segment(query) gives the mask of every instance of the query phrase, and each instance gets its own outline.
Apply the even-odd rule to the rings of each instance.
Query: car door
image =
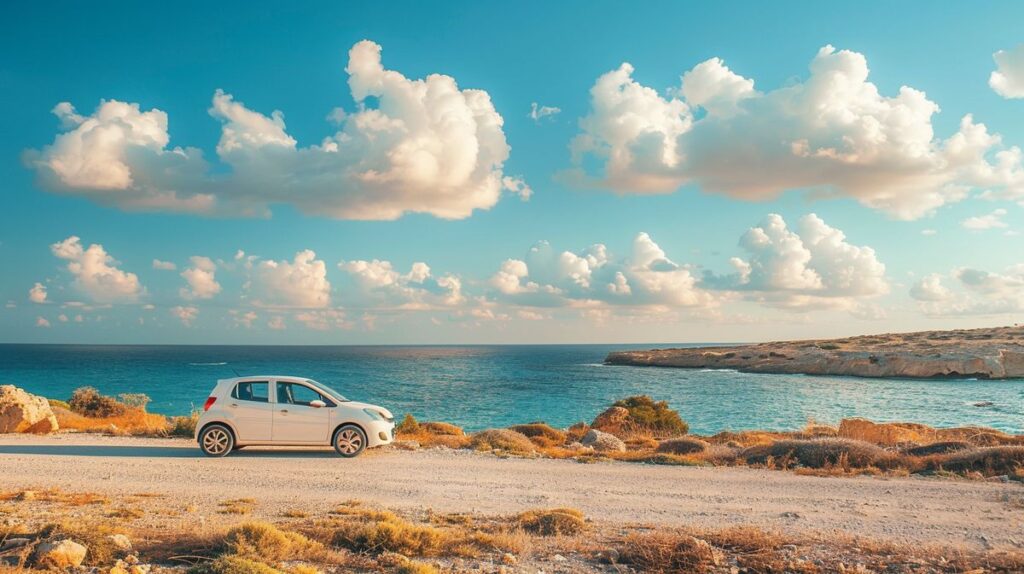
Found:
[[[231,423],[238,435],[238,442],[269,442],[272,438],[273,406],[270,402],[270,381],[243,381],[236,383],[230,394],[227,407]]]
[[[334,402],[309,386],[297,382],[285,381],[275,381],[276,401],[274,405],[273,441],[277,443],[292,444],[328,444],[331,427],[331,416],[335,406]],[[315,401],[321,401],[326,406],[318,407],[310,405]]]

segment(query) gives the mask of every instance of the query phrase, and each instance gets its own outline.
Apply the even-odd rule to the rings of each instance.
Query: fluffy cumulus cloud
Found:
[[[535,122],[539,123],[542,119],[546,118],[553,119],[553,117],[561,112],[560,108],[552,106],[540,105],[536,102],[531,102],[531,110],[528,116],[530,118]]]
[[[375,260],[369,261],[360,260],[339,262],[338,268],[347,273],[355,285],[352,301],[356,306],[373,308],[379,310],[425,310],[457,307],[467,301],[462,291],[462,281],[456,276],[449,274],[435,276],[429,266],[422,262],[413,263],[408,273],[402,273],[394,268],[390,261]]]
[[[51,325],[50,321],[43,317],[37,317],[35,325],[40,328],[49,328]]]
[[[199,313],[199,308],[192,306],[176,306],[170,309],[171,315],[177,318],[184,326],[188,327],[192,326]]]
[[[943,276],[939,274],[928,275],[911,287],[910,296],[919,302],[921,309],[926,313],[936,315],[985,315],[1011,313],[1019,313],[1024,311],[1024,263],[1007,268],[999,273],[970,267],[954,269],[948,276],[948,285]]]
[[[812,61],[807,79],[767,92],[756,91],[754,82],[737,74],[716,57],[699,64],[682,76],[681,84],[667,97],[633,79],[633,67],[627,63],[599,78],[591,90],[592,110],[580,122],[581,132],[570,145],[575,166],[560,176],[579,185],[605,187],[619,192],[666,193],[692,183],[705,190],[748,200],[769,199],[788,189],[812,189],[819,193],[844,195],[901,219],[916,219],[949,202],[959,201],[977,188],[994,197],[1024,198],[1024,174],[1020,148],[1002,146],[1000,138],[968,115],[963,118],[957,131],[945,139],[935,137],[931,117],[940,110],[923,92],[904,86],[893,96],[884,95],[868,80],[869,68],[863,54],[825,46]]]
[[[316,259],[316,254],[311,249],[297,252],[292,261],[260,260],[251,257],[245,264],[251,276],[246,285],[251,294],[253,304],[263,307],[315,309],[324,308],[330,304],[331,294],[331,285],[327,278],[327,268],[324,261]]]
[[[46,286],[38,282],[37,281],[29,291],[29,300],[34,303],[46,303],[48,296]]]
[[[885,266],[879,261],[873,248],[850,244],[842,231],[830,226],[813,213],[803,217],[795,230],[789,228],[781,216],[771,213],[761,224],[748,230],[738,243],[747,256],[731,258],[733,273],[722,275],[706,272],[702,284],[708,288],[749,293],[754,299],[778,306],[795,308],[834,307],[854,310],[865,299],[886,294],[890,288],[885,276]]]
[[[163,261],[158,259],[153,259],[152,264],[152,268],[156,270],[161,270],[172,271],[178,269],[175,263],[167,261]]]
[[[209,257],[193,256],[190,260],[192,265],[180,274],[185,280],[188,286],[178,291],[183,299],[210,299],[221,291],[221,286],[216,279],[216,265]]]
[[[251,109],[220,89],[214,94],[210,114],[223,124],[215,155],[228,170],[215,169],[203,157],[201,149],[171,147],[167,114],[157,109],[145,111],[137,104],[106,100],[89,116],[80,115],[69,102],[53,108],[64,129],[51,145],[26,153],[26,162],[36,170],[43,185],[52,191],[86,196],[98,202],[132,210],[158,210],[264,216],[272,204],[288,203],[307,214],[346,219],[390,220],[412,211],[451,219],[468,217],[474,210],[494,207],[505,189],[517,192],[526,185],[502,171],[510,150],[503,131],[503,121],[486,91],[460,88],[453,77],[434,73],[423,79],[411,79],[383,65],[380,45],[364,40],[351,48],[347,69],[349,87],[357,108],[349,113],[337,108],[331,115],[339,130],[313,145],[302,146],[288,133],[282,112],[266,114]]]
[[[986,230],[996,228],[1005,228],[1009,226],[1003,219],[1008,213],[1006,209],[999,208],[985,215],[975,216],[967,218],[961,222],[962,227],[975,231]]]
[[[1006,99],[1024,98],[1024,42],[1010,50],[1001,50],[992,55],[996,65],[996,70],[991,73],[989,80],[990,87],[998,94]]]
[[[51,246],[51,251],[56,257],[68,261],[67,270],[74,276],[74,287],[97,303],[129,303],[137,301],[144,291],[136,275],[119,269],[113,257],[108,254],[100,244],[91,244],[88,248],[84,248],[79,237],[72,236]]]
[[[556,250],[546,241],[534,245],[523,259],[507,259],[489,280],[495,298],[522,306],[541,307],[575,306],[579,307],[615,305],[677,307],[687,308],[714,305],[714,297],[697,286],[697,280],[689,267],[673,262],[647,233],[639,233],[634,239],[630,255],[617,258],[612,256],[604,244],[596,244],[577,252]]]

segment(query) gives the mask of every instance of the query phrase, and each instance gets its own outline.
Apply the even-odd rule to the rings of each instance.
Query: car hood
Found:
[[[341,404],[346,406],[361,409],[369,408],[380,412],[384,414],[386,418],[393,419],[394,417],[391,411],[383,407],[376,405],[355,401],[349,401]]]

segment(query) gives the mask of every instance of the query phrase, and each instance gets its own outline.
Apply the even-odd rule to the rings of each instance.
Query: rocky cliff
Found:
[[[775,342],[737,346],[661,349],[611,352],[604,362],[614,365],[736,369],[743,372],[909,378],[948,378],[971,377],[991,379],[1024,378],[1024,326],[863,336],[840,339]]]

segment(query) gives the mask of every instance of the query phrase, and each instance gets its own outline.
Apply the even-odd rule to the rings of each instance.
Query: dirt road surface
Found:
[[[358,499],[397,509],[506,514],[537,507],[572,506],[597,521],[714,527],[749,524],[782,532],[833,535],[840,533],[899,542],[936,544],[975,549],[1019,548],[1024,542],[1024,485],[929,478],[826,478],[799,476],[788,472],[738,468],[703,468],[614,463],[583,464],[564,460],[505,458],[466,451],[436,450],[407,451],[375,450],[355,459],[342,459],[327,449],[278,450],[251,448],[220,459],[204,458],[191,441],[182,439],[143,439],[74,434],[46,436],[0,435],[0,490],[51,487],[116,496],[142,492],[159,493],[176,502],[212,509],[225,500],[243,497],[258,500],[254,515],[272,517],[289,508],[329,508],[343,500]]]

